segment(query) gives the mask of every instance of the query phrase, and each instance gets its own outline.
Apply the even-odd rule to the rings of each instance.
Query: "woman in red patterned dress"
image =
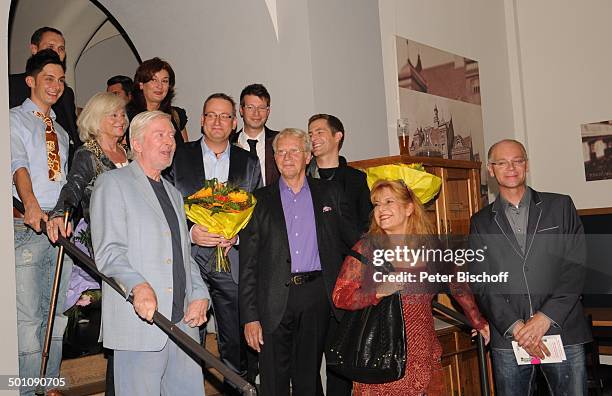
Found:
[[[408,290],[405,284],[383,283],[376,284],[373,280],[374,269],[372,265],[365,265],[351,256],[347,256],[338,277],[333,294],[334,304],[341,309],[355,310],[376,304],[384,297],[401,290],[402,298],[407,354],[406,368],[404,377],[396,381],[379,384],[354,383],[354,395],[371,396],[379,395],[426,396],[444,395],[442,366],[440,359],[442,351],[435,332],[431,304],[435,293],[431,288],[414,285]],[[370,196],[374,207],[370,229],[364,238],[354,246],[354,250],[371,259],[373,255],[372,240],[384,240],[387,247],[393,249],[399,239],[404,245],[421,247],[421,243],[418,236],[434,235],[435,231],[427,218],[423,207],[413,192],[401,181],[379,180],[373,185]],[[481,332],[488,343],[489,333],[488,324],[481,315],[467,284],[452,282],[448,285],[453,296],[460,304],[473,327]],[[401,271],[422,271],[427,264],[419,263],[412,268],[401,268]],[[394,269],[400,270],[397,261]]]

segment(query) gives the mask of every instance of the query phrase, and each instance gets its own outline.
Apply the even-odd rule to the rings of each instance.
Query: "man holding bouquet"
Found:
[[[260,165],[257,157],[245,150],[229,143],[229,136],[237,125],[235,101],[229,96],[223,93],[216,93],[209,96],[204,103],[201,124],[204,136],[196,141],[186,143],[177,149],[173,162],[166,176],[186,198],[203,188],[204,181],[215,178],[219,182],[251,192],[261,185]],[[221,358],[225,364],[242,376],[246,376],[246,361],[245,346],[239,321],[238,296],[238,250],[234,247],[237,238],[227,239],[221,235],[209,232],[205,226],[189,223],[192,245],[192,255],[200,267],[201,274],[209,289],[218,329],[218,345]],[[230,262],[229,273],[215,265],[218,246],[224,247]],[[226,394],[236,391],[226,385]]]

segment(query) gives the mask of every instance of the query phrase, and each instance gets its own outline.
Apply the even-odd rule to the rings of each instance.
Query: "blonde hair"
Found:
[[[412,203],[414,208],[413,213],[408,217],[406,226],[405,235],[431,235],[435,234],[435,230],[427,216],[424,208],[415,194],[402,180],[392,180],[382,179],[375,182],[371,188],[370,197],[372,204],[385,188],[390,190],[400,203],[407,204]],[[385,231],[376,223],[374,215],[374,209],[371,214],[370,227],[367,234],[371,236],[385,234]]]
[[[142,143],[146,127],[149,123],[155,119],[160,118],[164,118],[171,122],[171,116],[168,114],[158,110],[154,111],[147,111],[140,113],[133,118],[130,124],[130,141],[137,141]]]
[[[275,153],[277,148],[277,143],[279,139],[286,136],[290,136],[300,138],[303,142],[303,149],[306,153],[310,153],[312,149],[312,143],[310,137],[308,133],[300,129],[296,128],[285,128],[276,135],[274,139],[272,145]]]
[[[111,93],[103,92],[99,92],[89,99],[83,110],[77,120],[77,124],[79,131],[79,137],[82,142],[93,139],[95,140],[100,134],[100,125],[104,117],[108,116],[118,110],[125,110],[126,102],[124,99]],[[127,128],[129,121],[126,114],[124,126],[124,133]]]

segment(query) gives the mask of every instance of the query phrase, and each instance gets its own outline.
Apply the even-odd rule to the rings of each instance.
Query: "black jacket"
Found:
[[[251,221],[240,234],[240,266],[239,299],[241,324],[259,320],[265,333],[274,332],[280,322],[286,309],[290,288],[286,285],[291,273],[291,259],[286,227],[280,194],[279,182],[255,191],[257,202]],[[342,263],[346,253],[358,239],[359,235],[346,217],[347,203],[341,190],[336,184],[316,179],[307,178],[312,196],[318,246],[325,287],[332,310],[338,320],[342,314],[333,304],[331,296]]]
[[[266,186],[276,182],[280,176],[280,174],[276,165],[274,157],[274,153],[272,143],[275,137],[279,132],[272,130],[265,126],[265,184]],[[243,129],[230,136],[230,141],[233,145],[237,143],[239,134],[243,132]]]
[[[164,177],[172,183],[181,193],[185,198],[201,189],[206,179],[202,150],[202,137],[196,141],[188,142],[177,147],[172,165],[164,172]],[[227,184],[252,192],[261,185],[261,176],[259,162],[255,156],[235,145],[230,145],[230,163]],[[215,258],[215,249],[193,245],[192,254],[200,266],[210,268],[210,261]],[[234,281],[238,283],[238,258],[235,249],[231,249],[229,254],[231,266],[231,271]]]
[[[350,216],[355,222],[356,227],[363,233],[369,229],[370,221],[370,214],[373,207],[370,198],[370,191],[368,187],[366,174],[358,169],[348,166],[345,157],[339,156],[339,166],[328,180],[336,181],[340,185],[348,202],[350,214]],[[308,175],[315,178],[320,178],[316,160],[312,159],[307,171]]]
[[[585,244],[583,227],[570,196],[532,191],[529,210],[525,253],[518,245],[499,198],[471,217],[470,243],[471,249],[484,249],[484,261],[471,263],[469,272],[496,274],[507,270],[509,278],[507,283],[471,283],[481,309],[491,324],[491,342],[493,348],[512,349],[509,329],[518,320],[528,321],[533,314],[540,311],[553,321],[547,335],[560,334],[564,345],[582,344],[591,341],[591,334],[585,319],[580,298],[585,278]]]

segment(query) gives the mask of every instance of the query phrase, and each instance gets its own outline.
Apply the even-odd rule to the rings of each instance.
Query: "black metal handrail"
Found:
[[[480,384],[481,390],[481,395],[486,396],[490,396],[490,389],[488,379],[484,337],[478,332],[477,333],[476,340],[479,365]],[[470,324],[466,317],[462,314],[445,306],[437,301],[433,301],[431,306],[435,309],[461,323],[471,328]]]
[[[156,310],[151,321],[156,325],[179,345],[212,367],[218,370],[225,379],[233,384],[245,395],[257,395],[255,387],[246,381],[223,363],[221,360],[213,355],[195,340],[180,329],[167,318]],[[119,285],[114,279],[99,272],[93,259],[83,252],[74,244],[60,234],[57,243],[61,245],[74,258],[84,265],[96,275],[121,295],[129,302],[133,305],[133,295],[126,296],[124,292]],[[21,201],[13,196],[13,207],[21,213],[25,213],[25,209]],[[41,231],[46,234],[46,223],[41,219]]]

